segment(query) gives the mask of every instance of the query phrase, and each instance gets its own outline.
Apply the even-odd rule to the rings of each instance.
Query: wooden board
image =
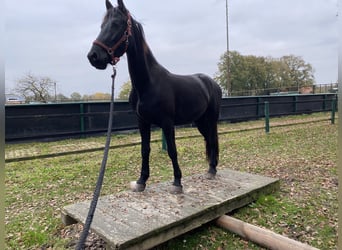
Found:
[[[268,194],[278,189],[280,180],[226,169],[218,172],[215,180],[208,180],[202,175],[194,175],[183,178],[183,194],[174,195],[168,192],[171,183],[160,183],[147,186],[145,192],[137,193],[127,191],[112,195],[100,197],[92,223],[91,230],[105,240],[112,249],[148,249],[200,226],[221,216],[235,209],[242,207],[255,200],[262,194]],[[62,211],[62,220],[66,225],[79,222],[85,223],[91,201],[86,201],[64,207]]]

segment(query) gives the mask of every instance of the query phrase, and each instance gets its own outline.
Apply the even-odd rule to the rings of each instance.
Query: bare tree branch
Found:
[[[47,77],[36,76],[31,73],[27,73],[27,74],[18,80],[17,79],[17,84],[15,90],[17,93],[25,97],[26,101],[34,101],[46,103],[52,99],[54,88],[56,81],[52,80],[51,78]]]

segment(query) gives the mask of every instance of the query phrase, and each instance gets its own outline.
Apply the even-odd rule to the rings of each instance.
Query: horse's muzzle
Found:
[[[91,65],[98,69],[105,70],[108,64],[108,57],[106,54],[105,57],[101,56],[101,53],[92,48],[88,54],[87,57]]]

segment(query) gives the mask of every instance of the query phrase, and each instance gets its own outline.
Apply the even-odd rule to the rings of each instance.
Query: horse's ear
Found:
[[[120,10],[124,13],[128,12],[127,11],[127,10],[123,2],[123,0],[118,0],[118,6]]]
[[[113,8],[113,6],[109,0],[106,0],[106,7],[108,11],[110,9]]]

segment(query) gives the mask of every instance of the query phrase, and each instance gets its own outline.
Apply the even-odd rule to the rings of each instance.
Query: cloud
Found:
[[[6,86],[10,87],[15,85],[15,80],[30,70],[33,74],[48,76],[56,80],[59,91],[66,95],[76,92],[83,94],[90,94],[96,92],[110,92],[110,68],[100,72],[89,65],[86,55],[98,33],[105,10],[104,1],[86,0],[62,0],[58,1],[28,0],[21,3],[6,1],[5,51],[6,65]],[[277,0],[273,1],[259,0],[229,0],[229,35],[230,49],[245,54],[279,57],[286,54],[300,55],[316,69],[315,79],[320,83],[337,81],[337,0],[331,0]],[[187,74],[202,72],[211,76],[215,74],[220,57],[226,50],[226,0],[195,1],[195,0],[164,2],[156,0],[135,1],[125,0],[126,7],[131,11],[134,18],[143,24],[147,41],[158,61],[171,71],[176,73]],[[124,56],[118,65],[117,93],[121,84],[129,79],[127,68],[127,60]]]

